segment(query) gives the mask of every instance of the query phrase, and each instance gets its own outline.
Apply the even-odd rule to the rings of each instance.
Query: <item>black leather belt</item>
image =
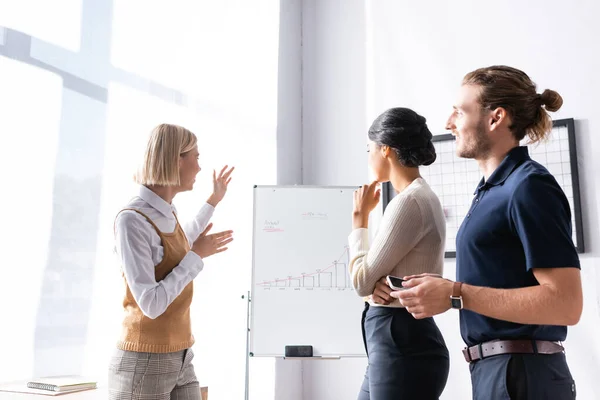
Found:
[[[553,354],[565,351],[564,347],[558,343],[550,341],[528,340],[499,340],[484,343],[463,349],[462,351],[466,361],[471,362],[496,355],[505,354]]]

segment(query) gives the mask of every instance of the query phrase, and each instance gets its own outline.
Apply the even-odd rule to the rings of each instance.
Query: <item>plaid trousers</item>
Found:
[[[191,349],[184,350],[172,353],[148,353],[125,351],[117,349],[110,362],[109,367],[108,380],[109,400],[201,400],[199,384],[192,365],[193,353]]]

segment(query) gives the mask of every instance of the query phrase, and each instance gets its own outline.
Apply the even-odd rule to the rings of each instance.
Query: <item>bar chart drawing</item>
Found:
[[[329,265],[322,269],[316,269],[310,272],[302,272],[299,274],[282,277],[276,277],[271,280],[257,282],[256,286],[267,288],[315,289],[315,288],[334,289],[344,290],[347,289],[353,290],[348,272],[349,256],[349,248],[346,246],[342,255],[335,260]]]

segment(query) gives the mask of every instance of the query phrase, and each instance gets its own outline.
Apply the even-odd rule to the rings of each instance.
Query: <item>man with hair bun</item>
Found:
[[[562,106],[562,97],[552,89],[537,93],[536,86],[525,72],[506,66],[492,66],[471,71],[464,77],[454,109],[447,122],[447,127],[456,137],[456,150],[459,157],[475,159],[484,175],[475,191],[472,204],[458,232],[456,240],[457,282],[426,274],[405,277],[405,290],[391,292],[416,319],[427,318],[453,308],[459,310],[461,334],[467,346],[462,352],[470,368],[474,400],[509,399],[575,399],[575,383],[568,368],[562,343],[567,337],[567,326],[575,325],[580,319],[583,301],[579,259],[572,238],[571,214],[567,198],[555,179],[544,167],[530,158],[526,147],[519,144],[527,136],[530,142],[544,140],[552,129],[552,121],[548,113],[556,111]]]

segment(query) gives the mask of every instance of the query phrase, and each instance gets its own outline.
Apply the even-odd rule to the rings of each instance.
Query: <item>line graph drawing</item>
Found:
[[[319,288],[344,290],[349,289],[353,290],[348,273],[349,255],[349,249],[346,245],[342,254],[328,266],[322,269],[317,269],[313,272],[308,273],[302,272],[298,275],[288,275],[283,278],[277,277],[271,280],[267,280],[256,283],[256,286],[262,287],[266,289],[275,288],[284,289],[288,288],[293,289],[312,289]]]

